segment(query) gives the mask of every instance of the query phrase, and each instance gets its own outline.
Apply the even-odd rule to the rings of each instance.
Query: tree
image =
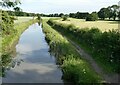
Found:
[[[68,19],[68,15],[63,15],[62,17],[64,22],[65,21]]]
[[[20,7],[16,7],[14,8],[15,12],[19,12],[23,10],[20,9]]]
[[[23,10],[19,8],[21,7],[15,7],[14,9],[16,17],[17,16],[21,16],[19,15],[24,16],[25,14],[21,11]]]
[[[40,14],[37,14],[38,20],[41,20],[41,18]]]
[[[109,19],[109,20],[113,17],[113,13],[110,5],[107,9],[107,16]]]
[[[13,1],[9,0],[3,0],[0,2],[0,6],[9,8],[10,7],[14,7],[19,4],[21,4],[20,1],[21,0],[11,0]]]
[[[99,18],[103,19],[103,21],[106,17],[107,19],[107,8],[101,8],[99,12],[98,13]]]
[[[94,21],[98,20],[98,16],[97,12],[93,12],[86,17],[86,21]]]
[[[9,35],[13,30],[14,32],[13,25],[14,27],[14,23],[13,19],[15,18],[8,16],[10,15],[6,12],[2,10],[2,24],[1,24],[3,36],[5,33],[5,35]],[[3,7],[7,7],[7,8],[11,7],[15,7],[16,5],[20,3],[20,1],[18,0],[10,1],[12,0],[2,0],[2,2],[0,2],[0,5]]]
[[[75,18],[75,13],[71,13],[70,12],[69,17]]]
[[[62,13],[60,13],[59,16],[60,17],[64,16],[64,14]]]
[[[118,12],[118,18],[120,21],[120,12]]]
[[[94,22],[96,20],[98,20],[98,16],[97,12],[92,12],[91,14],[93,18]]]
[[[54,17],[58,17],[59,16],[56,12],[53,16]]]
[[[116,20],[117,14],[118,16],[119,6],[117,5],[113,5],[111,6],[113,13],[113,19]]]

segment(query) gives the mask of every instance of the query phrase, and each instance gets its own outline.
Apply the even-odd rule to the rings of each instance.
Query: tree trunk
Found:
[[[114,22],[116,19],[116,17],[114,17]]]

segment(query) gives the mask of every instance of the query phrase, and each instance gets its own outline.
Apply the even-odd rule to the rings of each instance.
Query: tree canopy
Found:
[[[0,6],[9,8],[10,7],[15,7],[16,5],[21,4],[20,0],[11,0],[13,1],[9,0],[3,0],[0,2]]]

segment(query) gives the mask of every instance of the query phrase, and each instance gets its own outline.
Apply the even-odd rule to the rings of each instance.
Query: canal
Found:
[[[6,76],[2,78],[3,83],[63,83],[62,79],[62,74],[61,70],[58,65],[56,65],[55,57],[51,55],[50,56],[49,50],[49,46],[46,41],[44,33],[43,33],[41,25],[40,24],[40,27],[38,23],[31,25],[28,29],[23,32],[19,40],[17,45],[16,46],[16,55],[13,59],[11,63],[11,67],[6,70],[5,75]]]

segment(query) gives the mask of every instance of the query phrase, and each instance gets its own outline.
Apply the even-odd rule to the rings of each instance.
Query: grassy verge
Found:
[[[72,44],[67,41],[67,39],[66,39],[56,31],[50,26],[46,23],[47,21],[45,18],[43,21],[43,30],[46,36],[46,39],[50,46],[50,49],[51,51],[55,56],[58,62],[61,66],[63,72],[63,76],[64,80],[70,81],[76,84],[80,84],[81,85],[81,83],[100,83],[102,82],[102,78],[93,70],[87,62],[87,61],[84,60],[80,58],[80,56],[77,52]]]
[[[57,22],[54,20],[49,20],[48,22],[53,28],[69,38],[74,41],[87,52],[94,58],[99,65],[103,67],[104,71],[108,73],[117,73],[115,72],[119,73],[120,66],[119,65],[119,56],[120,54],[118,50],[120,50],[120,33],[117,31],[111,31],[102,33],[99,29],[95,28],[91,29],[85,28],[87,29],[80,29],[73,25],[72,24],[70,25],[65,24]]]
[[[1,70],[2,68],[2,74],[0,71],[1,76],[4,76],[5,67],[11,62],[13,47],[13,46],[15,43],[19,38],[22,33],[23,31],[24,33],[24,29],[25,30],[32,24],[38,21],[36,20],[29,20],[29,21],[18,24],[14,26],[14,30],[15,28],[14,33],[13,31],[10,35],[4,36],[2,36],[2,41],[1,39],[2,43],[2,49],[0,49],[1,55],[1,59],[2,59],[0,63],[2,64],[0,68]]]
[[[2,39],[2,49],[5,49],[3,51],[7,50],[8,52],[10,50],[12,45],[13,45],[16,40],[18,40],[18,39],[24,30],[26,30],[28,27],[29,26],[34,23],[38,21],[36,20],[29,20],[29,21],[18,24],[14,26],[15,31],[13,31],[15,32],[10,35],[6,36],[3,36]]]

